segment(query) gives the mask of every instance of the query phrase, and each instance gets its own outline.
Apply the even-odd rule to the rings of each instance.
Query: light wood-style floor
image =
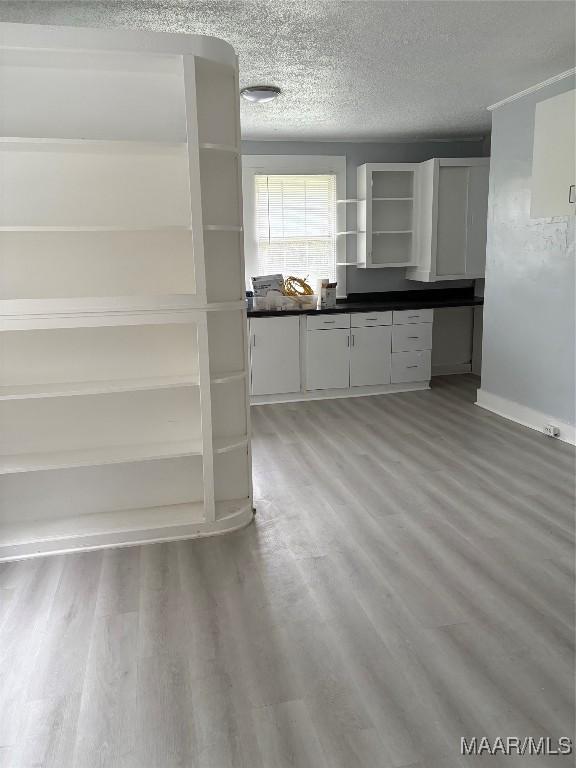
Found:
[[[572,765],[572,758],[460,758],[460,736],[573,736],[574,450],[473,406],[478,380],[468,375],[436,379],[431,392],[253,408],[256,525],[220,538],[42,558],[0,566],[0,765],[5,768],[249,768],[458,768],[482,763],[492,768]]]

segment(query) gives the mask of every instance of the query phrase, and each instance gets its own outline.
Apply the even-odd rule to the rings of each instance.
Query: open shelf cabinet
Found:
[[[241,205],[237,58],[229,45],[216,39],[172,34],[37,27],[32,25],[0,24],[0,96],[3,134],[0,138],[0,423],[0,560],[58,552],[214,534],[244,526],[253,518]]]
[[[358,241],[357,241],[358,267],[372,268],[406,267],[414,264],[415,198],[415,175],[418,165],[409,163],[373,163],[360,166],[357,171],[358,200],[357,215]]]

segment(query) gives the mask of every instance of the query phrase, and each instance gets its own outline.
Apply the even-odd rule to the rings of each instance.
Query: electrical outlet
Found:
[[[553,424],[548,424],[544,426],[544,430],[543,430],[546,435],[552,437],[559,437],[560,433],[560,428],[557,426]]]

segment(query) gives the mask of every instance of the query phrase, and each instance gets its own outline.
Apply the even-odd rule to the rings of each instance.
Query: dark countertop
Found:
[[[456,289],[436,289],[358,294],[349,294],[348,298],[338,300],[336,308],[300,310],[296,309],[282,310],[253,310],[251,298],[247,298],[248,317],[273,317],[293,315],[307,315],[400,310],[408,310],[428,308],[442,308],[472,306],[481,306],[484,302],[483,297],[475,296],[473,288],[460,288]]]

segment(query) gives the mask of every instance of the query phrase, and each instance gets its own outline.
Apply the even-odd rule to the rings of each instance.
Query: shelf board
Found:
[[[108,148],[113,150],[120,149],[135,149],[139,150],[144,149],[155,149],[167,147],[186,147],[188,143],[175,141],[153,140],[109,139],[71,138],[39,137],[2,137],[0,139],[0,146],[12,144],[23,145],[34,145],[62,147],[99,147]]]
[[[191,226],[181,225],[172,225],[152,226],[148,225],[134,226],[116,226],[112,225],[92,226],[48,226],[41,225],[37,226],[0,226],[0,232],[107,232],[166,231],[192,231]]]
[[[358,262],[356,261],[352,262],[338,262],[337,261],[336,266],[358,266]]]
[[[202,304],[195,295],[182,294],[162,297],[130,297],[131,303],[127,303],[122,297],[106,298],[99,300],[80,303],[76,300],[0,300],[0,332],[48,329],[138,325],[142,326],[189,323],[198,323],[204,311],[245,311],[246,307],[245,301]]]
[[[399,234],[412,234],[412,230],[377,230],[379,231],[374,231],[373,230],[372,235],[378,235]]]
[[[235,517],[243,512],[247,507],[251,508],[252,504],[251,500],[248,498],[237,499],[226,501],[216,501],[216,521],[223,521],[227,519]]]
[[[0,386],[0,401],[12,400],[93,395],[148,390],[152,390],[198,386],[198,381],[187,375],[117,380],[103,380],[39,384]]]
[[[356,235],[361,233],[355,230],[350,230],[352,231],[345,231],[337,232],[336,234],[337,236],[344,235]]]
[[[335,201],[339,204],[343,204],[354,203],[362,202],[358,199],[339,199]]]
[[[372,197],[372,201],[413,201],[414,197]]]
[[[223,454],[247,446],[248,442],[248,438],[246,434],[241,436],[219,438],[215,438],[213,442],[213,449],[215,454]]]
[[[202,303],[202,296],[196,293],[169,293],[164,294],[136,294],[129,296],[88,296],[53,298],[9,299],[0,299],[0,316],[41,315],[96,315],[112,313],[129,313],[134,312],[196,310],[200,308],[215,310],[224,310],[245,308],[245,301],[241,299],[234,301]]]
[[[0,527],[0,534],[2,545],[17,545],[25,543],[37,543],[69,538],[77,536],[89,536],[115,532],[119,533],[145,529],[204,522],[204,505],[201,501],[166,506],[87,514],[66,518],[28,521],[21,523],[9,523]]]
[[[207,142],[199,143],[199,148],[202,150],[210,150],[214,151],[225,152],[235,154],[239,154],[239,150],[237,146],[231,145],[211,143]]]
[[[3,523],[0,527],[0,560],[7,560],[21,557],[68,551],[189,538],[237,528],[249,522],[252,516],[252,504],[249,498],[216,502],[215,522],[207,521],[203,502],[192,502],[156,507],[103,512],[56,519]]]
[[[218,374],[211,375],[211,382],[214,384],[220,384],[230,382],[236,380],[245,379],[247,376],[247,372],[243,370],[239,371],[231,371]]]
[[[417,266],[415,263],[410,261],[411,262],[404,262],[382,263],[371,263],[363,266],[367,268],[391,268],[408,267],[412,267]]]
[[[0,299],[0,312],[6,315],[23,314],[73,314],[121,312],[146,311],[152,310],[193,309],[199,305],[198,295],[194,293],[171,294],[119,296],[92,296],[49,298],[17,299]]]
[[[225,231],[242,232],[242,226],[232,225],[221,225],[207,224],[202,226],[205,231]]]
[[[202,455],[202,441],[198,440],[172,441],[144,444],[103,446],[72,450],[5,455],[0,457],[0,475],[28,472],[53,470],[138,462]]]

